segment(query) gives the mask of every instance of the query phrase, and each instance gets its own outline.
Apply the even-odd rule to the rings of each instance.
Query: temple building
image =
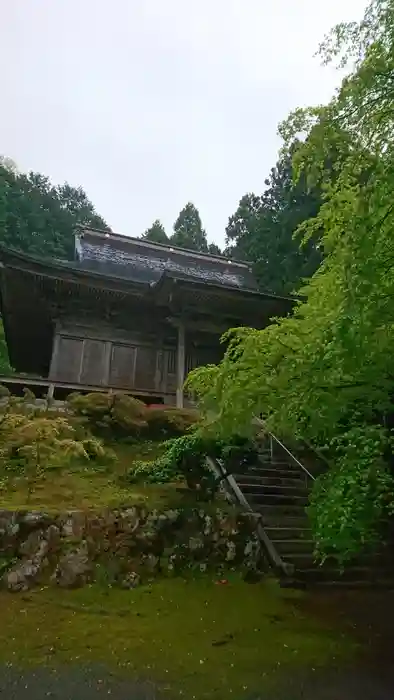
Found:
[[[149,402],[184,405],[183,385],[186,375],[194,367],[219,361],[224,351],[219,338],[229,328],[240,326],[265,327],[273,316],[284,316],[292,310],[294,300],[259,292],[249,264],[241,262],[92,229],[82,229],[75,235],[75,258],[72,262],[33,257],[11,249],[0,248],[0,285],[1,311],[11,364],[15,371],[14,383],[24,374],[23,384],[48,387],[48,392],[69,391],[125,390]]]

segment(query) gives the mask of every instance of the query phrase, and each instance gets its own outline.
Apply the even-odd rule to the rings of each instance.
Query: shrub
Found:
[[[392,441],[383,429],[378,426],[365,425],[352,427],[338,438],[332,440],[329,447],[335,458],[334,465],[315,481],[308,509],[315,541],[315,552],[318,559],[323,561],[330,556],[335,557],[341,565],[364,549],[376,545],[381,538],[380,525],[394,513],[394,479],[383,459],[384,450]]]
[[[147,427],[146,416],[146,407],[144,403],[127,394],[114,394],[112,406],[110,415],[113,422],[117,428],[128,433],[136,432],[137,434]]]
[[[84,395],[77,393],[73,393],[68,396],[67,402],[74,412],[92,419],[98,419],[108,414],[110,410],[112,398],[110,394],[104,393],[94,392]]]
[[[103,435],[114,437],[123,437],[128,436],[137,437],[148,427],[145,418],[146,408],[144,403],[125,393],[105,393],[95,392],[86,395],[74,394],[69,396],[68,403],[74,413],[84,418],[93,432]]]
[[[158,439],[181,436],[185,433],[198,422],[199,416],[197,411],[190,409],[179,409],[172,407],[151,407],[146,410],[146,418],[148,435],[150,439]]]
[[[69,396],[68,403],[74,414],[85,420],[93,432],[102,435],[115,438],[134,438],[142,437],[146,439],[159,440],[182,435],[198,422],[199,417],[197,411],[190,409],[180,409],[170,406],[155,406],[150,408],[137,399],[123,392],[107,393],[95,392],[86,395],[74,394]]]
[[[213,437],[204,435],[201,430],[195,430],[181,437],[170,440],[166,444],[166,452],[153,462],[138,462],[134,464],[128,475],[128,480],[132,482],[141,481],[147,483],[166,483],[184,480],[190,489],[198,491],[203,498],[212,498],[219,487],[219,481],[207,466],[206,459],[208,457],[221,460],[228,471],[233,471],[241,462],[250,463],[256,459],[256,451],[252,444],[237,436],[225,443]]]
[[[0,417],[0,466],[4,476],[17,473],[26,478],[28,486],[28,496],[31,492],[34,484],[48,469],[61,469],[68,465],[74,458],[81,457],[87,460],[91,457],[104,457],[106,453],[101,441],[94,437],[85,435],[83,440],[78,440],[76,430],[66,416],[45,412],[32,406],[32,394],[26,392],[24,399],[18,399],[11,397]]]

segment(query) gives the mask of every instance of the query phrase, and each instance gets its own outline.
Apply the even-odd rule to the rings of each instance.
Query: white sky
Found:
[[[307,0],[0,0],[1,104],[0,117],[0,153],[11,157],[21,170],[33,169],[49,176],[55,182],[69,181],[73,185],[82,185],[100,213],[115,231],[138,236],[158,217],[169,232],[181,208],[190,200],[198,207],[209,238],[223,245],[225,225],[242,195],[249,191],[261,192],[270,169],[275,164],[278,147],[277,124],[295,107],[327,101],[340,78],[333,68],[323,68],[313,55],[321,38],[336,21],[360,18],[367,0],[333,0],[325,3]]]

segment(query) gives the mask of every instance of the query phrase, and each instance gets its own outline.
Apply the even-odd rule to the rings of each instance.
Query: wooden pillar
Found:
[[[176,408],[183,408],[184,404],[183,386],[185,379],[185,328],[183,323],[179,322],[177,326],[178,335],[177,338],[177,370],[176,393]]]
[[[58,371],[58,358],[60,338],[59,334],[56,329],[53,341],[52,354],[49,373],[49,379],[55,379]]]
[[[46,401],[47,399],[47,405],[50,406],[53,404],[54,396],[54,391],[55,387],[53,383],[49,384],[47,394]]]

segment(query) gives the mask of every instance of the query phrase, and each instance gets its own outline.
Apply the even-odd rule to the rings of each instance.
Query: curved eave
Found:
[[[295,297],[278,296],[268,292],[262,292],[258,290],[250,289],[233,285],[227,285],[220,283],[207,282],[193,279],[187,279],[174,276],[170,277],[178,287],[192,290],[193,289],[204,289],[225,294],[238,296],[250,300],[281,302],[285,305],[292,306],[299,300]]]
[[[22,271],[37,276],[48,279],[60,280],[74,284],[116,292],[127,293],[142,293],[150,289],[149,283],[136,282],[119,276],[111,276],[97,272],[83,269],[71,263],[50,260],[46,260],[5,248],[0,245],[0,256],[1,266],[11,270]]]

